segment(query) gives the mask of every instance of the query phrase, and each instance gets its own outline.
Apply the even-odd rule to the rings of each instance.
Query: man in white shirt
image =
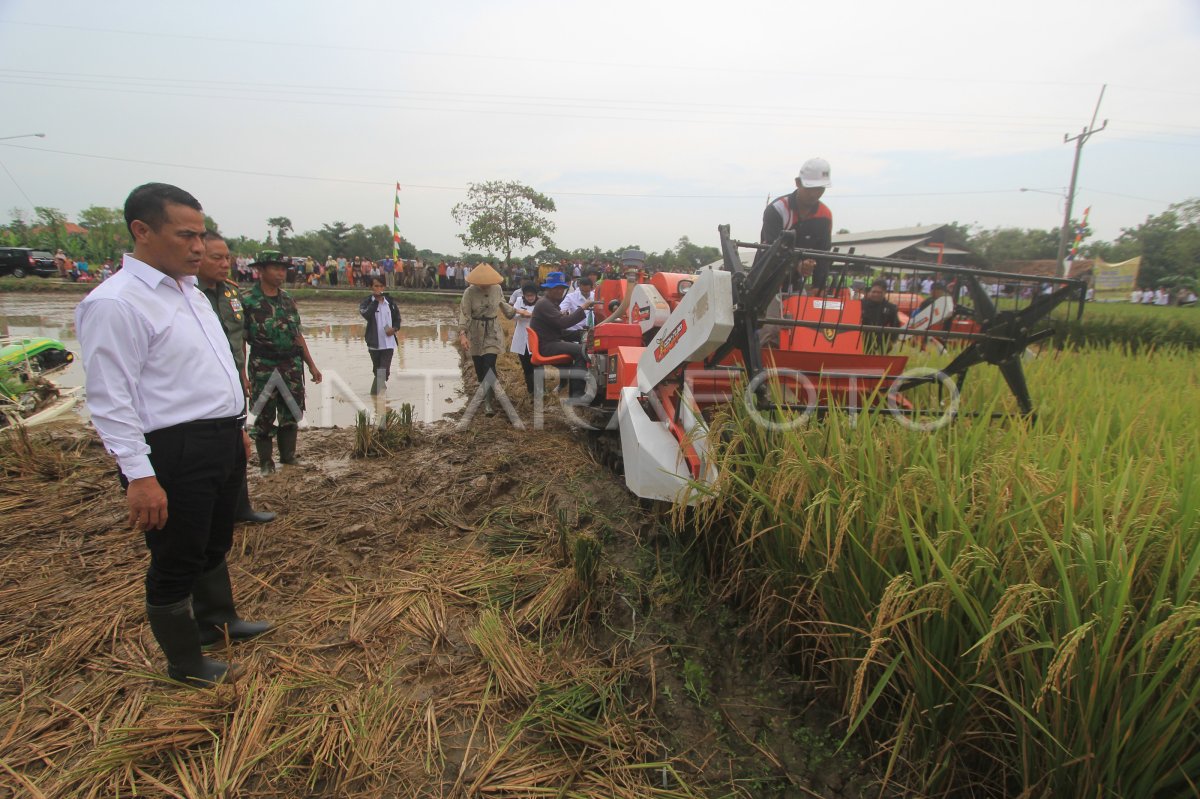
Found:
[[[593,281],[589,278],[580,278],[576,288],[567,293],[560,304],[561,311],[565,314],[569,314],[580,308],[593,299]],[[567,332],[563,336],[564,340],[577,341],[581,340],[581,331],[585,330],[590,321],[586,314],[584,319],[571,327],[567,328]]]
[[[241,669],[202,655],[201,643],[246,639],[270,630],[270,624],[241,621],[234,610],[225,557],[231,547],[235,509],[246,458],[242,437],[244,402],[241,383],[225,333],[209,302],[197,288],[197,274],[204,255],[205,224],[201,205],[189,193],[168,184],[152,183],[136,188],[125,202],[125,219],[135,246],[118,273],[91,292],[76,309],[76,323],[86,375],[87,406],[105,448],[116,458],[127,498],[129,524],[142,531],[151,558],[145,581],[148,619],[154,635],[167,658],[169,677],[198,686],[233,681]]]

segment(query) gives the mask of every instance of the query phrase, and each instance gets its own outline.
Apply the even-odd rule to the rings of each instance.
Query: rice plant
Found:
[[[761,625],[804,656],[798,660],[839,688],[850,733],[884,744],[887,778],[928,794],[1125,797],[1193,795],[1200,770],[1200,450],[1195,357],[1178,350],[1139,359],[1095,350],[1072,357],[1043,357],[1028,366],[1041,410],[1037,424],[962,421],[932,435],[910,431],[883,417],[832,415],[819,427],[768,432],[733,406],[718,421],[727,443],[720,452],[722,479],[693,513],[675,516],[679,533],[696,537],[723,589],[752,602]],[[973,385],[980,411],[1005,407],[992,376]]]
[[[351,455],[357,458],[391,456],[412,442],[414,436],[413,407],[408,403],[404,403],[399,411],[389,408],[376,418],[372,418],[368,413],[361,411],[356,415],[354,444]]]

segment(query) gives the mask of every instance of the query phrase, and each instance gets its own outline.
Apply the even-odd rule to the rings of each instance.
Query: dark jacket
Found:
[[[373,294],[366,298],[360,303],[359,312],[366,322],[365,340],[369,348],[377,348],[379,339],[376,322],[376,314],[378,302]],[[393,299],[385,293],[382,297],[390,307],[392,320],[390,327],[399,328],[401,324],[401,316],[397,305]]]
[[[901,328],[897,306],[889,301],[874,302],[868,299],[863,299],[861,303],[862,314],[861,319],[863,325]],[[887,352],[893,338],[892,334],[873,331],[865,331],[863,340],[864,350],[867,354],[883,354]]]
[[[832,245],[832,213],[824,203],[818,201],[816,209],[808,216],[804,216],[805,210],[799,208],[795,192],[774,199],[764,210],[760,240],[761,244],[773,244],[784,230],[795,230],[795,247],[813,250],[830,250]],[[824,286],[830,265],[829,259],[818,259],[812,278],[813,288],[820,288]],[[794,275],[794,269],[789,269],[782,288],[785,292],[798,290]],[[753,265],[758,265],[765,250],[760,252]]]
[[[541,343],[549,343],[562,341],[564,331],[583,320],[586,315],[586,309],[580,308],[568,314],[563,314],[558,304],[544,295],[537,302],[532,311],[530,326],[537,335]]]

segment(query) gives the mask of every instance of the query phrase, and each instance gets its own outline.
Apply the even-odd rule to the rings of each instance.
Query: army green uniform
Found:
[[[227,280],[210,289],[206,288],[202,289],[217,314],[230,345],[239,374],[245,374],[245,324],[239,284],[231,280]]]
[[[280,392],[274,392],[258,412],[250,434],[260,441],[270,440],[277,426],[282,431],[296,428],[305,408],[305,385],[303,369],[303,349],[295,342],[301,331],[301,322],[298,310],[292,297],[282,288],[275,297],[266,296],[258,284],[243,297],[246,342],[249,346],[248,376],[251,388],[250,399],[251,407],[255,408],[273,373],[278,371],[300,414],[295,416]]]

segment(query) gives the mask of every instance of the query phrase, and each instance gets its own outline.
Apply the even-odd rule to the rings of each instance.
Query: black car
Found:
[[[21,278],[31,274],[43,277],[52,277],[58,275],[58,270],[53,258],[50,253],[19,247],[0,247],[0,276],[11,276]]]

